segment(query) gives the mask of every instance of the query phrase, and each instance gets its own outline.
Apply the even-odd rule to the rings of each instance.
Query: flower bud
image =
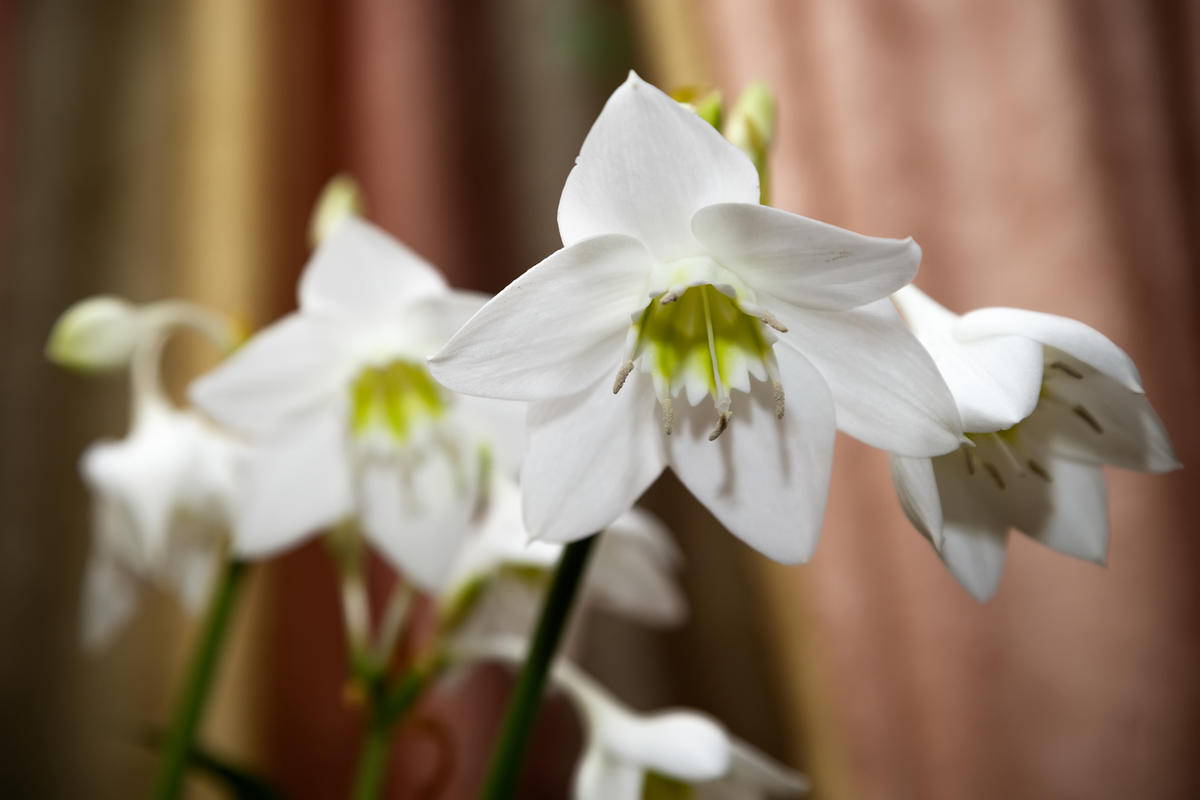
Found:
[[[74,303],[58,318],[50,334],[46,347],[46,356],[53,362],[61,366],[81,371],[102,371],[127,366],[139,334],[141,322],[139,310],[129,302],[113,296],[97,296]]]
[[[719,90],[704,86],[690,85],[677,88],[671,92],[671,97],[692,110],[699,116],[714,127],[720,130],[722,124],[723,108],[723,96]]]
[[[750,157],[759,173],[762,203],[768,201],[768,165],[770,148],[773,144],[776,118],[776,104],[774,95],[763,81],[755,81],[745,88],[727,119],[723,133],[727,139],[738,147]]]
[[[348,214],[363,216],[365,212],[365,204],[360,187],[354,179],[343,172],[331,178],[324,187],[316,203],[310,220],[309,231],[310,243],[314,248],[318,246],[344,216]]]

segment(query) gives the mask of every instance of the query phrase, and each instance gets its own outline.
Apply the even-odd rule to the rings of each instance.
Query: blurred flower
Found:
[[[1099,332],[1077,321],[1044,313],[1006,308],[986,308],[958,317],[912,286],[893,296],[899,310],[935,360],[954,395],[971,444],[932,460],[892,455],[892,476],[903,507],[912,522],[935,546],[954,577],[982,602],[995,592],[1003,567],[1010,526],[1067,555],[1103,564],[1109,536],[1103,463],[1154,474],[1179,467],[1163,426],[1145,396],[1136,368],[1125,353]]]
[[[66,311],[51,333],[48,352],[53,360],[75,368],[94,369],[130,366],[131,423],[128,435],[119,441],[100,441],[89,446],[81,456],[80,471],[93,496],[93,540],[83,588],[82,625],[85,644],[102,645],[134,611],[142,582],[150,581],[175,592],[189,611],[197,611],[204,602],[224,546],[237,497],[237,473],[243,454],[241,446],[190,411],[175,409],[164,393],[160,373],[161,348],[172,330],[182,327],[198,328],[225,349],[236,339],[236,328],[222,315],[184,301],[161,301],[140,307],[117,298],[101,297],[84,300]]]
[[[748,157],[697,116],[632,74],[609,100],[585,141],[559,203],[559,226],[565,247],[525,273],[475,315],[431,361],[434,374],[453,389],[483,396],[535,401],[529,413],[530,445],[521,477],[529,530],[538,538],[569,542],[606,527],[629,507],[668,464],[728,529],[767,555],[784,563],[807,560],[816,544],[826,503],[836,416],[837,426],[873,445],[919,457],[954,449],[960,429],[952,400],[929,357],[900,321],[886,296],[911,280],[921,256],[915,242],[866,237],[759,204],[758,177]],[[674,401],[682,392],[688,401],[680,410]]]
[[[424,362],[485,301],[482,295],[450,289],[435,269],[375,226],[344,213],[315,252],[299,282],[299,309],[257,334],[227,362],[191,385],[195,405],[256,444],[248,471],[245,506],[239,519],[237,551],[247,557],[264,556],[295,544],[308,534],[355,516],[368,541],[420,588],[440,586],[463,534],[478,512],[493,457],[512,468],[495,443],[522,427],[507,404],[455,397],[434,382]]]
[[[513,482],[497,478],[489,511],[478,531],[465,537],[442,601],[443,628],[459,636],[506,633],[528,635],[537,616],[548,581],[564,549],[560,544],[541,541],[530,541],[522,520],[520,493]],[[583,603],[654,625],[678,625],[686,614],[686,603],[673,578],[681,557],[667,530],[652,514],[635,508],[611,524],[597,546],[583,586]]]
[[[745,743],[730,737],[719,723],[701,712],[681,709],[642,714],[629,709],[571,663],[561,658],[552,669],[553,684],[567,693],[580,712],[585,730],[585,749],[574,776],[574,800],[667,800],[679,797],[719,800],[802,796],[810,787],[804,776],[780,766]],[[495,637],[468,641],[455,649],[458,659],[495,659],[520,664],[526,647],[520,639]]]

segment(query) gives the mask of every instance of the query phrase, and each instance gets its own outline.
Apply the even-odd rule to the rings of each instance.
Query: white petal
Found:
[[[973,432],[988,432],[1007,429],[1032,413],[1040,394],[1043,366],[1042,345],[1024,336],[991,336],[973,340],[960,338],[955,332],[959,317],[913,286],[908,286],[893,294],[892,299],[903,319],[930,353],[953,395],[965,430]]]
[[[692,219],[693,232],[719,262],[756,290],[766,292],[794,305],[841,311],[883,298],[912,281],[921,259],[921,248],[910,238],[904,240],[866,236],[760,204],[724,203],[700,209]]]
[[[1046,386],[1048,397],[1042,401],[1034,415],[1021,426],[1021,436],[1044,443],[1046,448],[1060,455],[1088,462],[1101,462],[1127,469],[1155,473],[1170,471],[1180,467],[1163,425],[1144,394],[1132,391],[1103,375],[1090,371],[1078,361],[1072,361],[1069,368],[1084,377],[1077,379],[1053,369],[1048,371]],[[1083,415],[1075,409],[1084,409]],[[1047,360],[1057,360],[1054,355]]]
[[[445,291],[445,282],[437,270],[381,229],[353,215],[345,215],[318,247],[305,269],[299,284],[300,307],[303,311],[334,315],[353,320],[365,316],[379,317],[393,313],[415,299]]]
[[[943,541],[942,530],[943,523],[941,502],[931,460],[927,458],[914,458],[890,454],[891,476],[902,508],[910,521],[935,547],[940,549]]]
[[[640,767],[612,756],[599,747],[589,747],[582,756],[575,773],[572,800],[641,800],[644,772]]]
[[[433,376],[450,388],[463,393],[507,399],[531,400],[558,397],[578,392],[605,374],[610,383],[620,364],[622,347],[631,324],[631,316],[647,304],[646,289],[651,265],[648,254],[638,242],[625,236],[602,236],[563,248],[523,274],[488,303],[429,361]]]
[[[716,721],[705,715],[692,711],[676,710],[644,715],[624,713],[605,716],[604,726],[598,726],[595,734],[603,740],[605,748],[617,758],[670,778],[685,782],[698,782],[716,779],[728,772],[732,756],[729,737]]]
[[[447,453],[436,450],[425,454],[419,462],[402,471],[397,465],[384,462],[368,462],[363,471],[361,521],[368,538],[398,571],[422,590],[437,592],[447,583],[454,557],[473,519],[478,493],[478,476],[475,463],[456,464]]]
[[[994,594],[1002,575],[1006,554],[1008,522],[996,513],[995,508],[1004,504],[1002,497],[994,500],[989,493],[1000,494],[999,490],[979,465],[974,475],[968,476],[958,453],[933,460],[943,511],[943,544],[939,554],[953,576],[980,602],[984,602]]]
[[[772,559],[785,563],[805,562],[811,557],[821,530],[830,479],[835,429],[833,403],[825,383],[813,367],[800,354],[776,348],[786,407],[783,419],[776,419],[774,392],[769,384],[757,381],[751,395],[735,394],[729,427],[716,441],[707,441],[717,415],[711,400],[677,415],[676,431],[668,438],[669,462],[681,480],[730,532]]]
[[[746,797],[781,796],[797,796],[807,793],[811,787],[809,780],[803,775],[779,764],[748,744],[737,739],[732,739],[732,762],[729,775],[725,782],[734,783],[748,788]],[[703,789],[700,794],[704,797]]]
[[[203,610],[212,588],[223,545],[224,530],[210,521],[193,515],[185,515],[176,520],[162,567],[162,579],[178,597],[184,609],[190,613],[197,614]]]
[[[246,494],[235,525],[234,549],[239,556],[247,558],[267,557],[296,544],[309,535],[350,515],[354,508],[347,438],[346,422],[339,410],[327,410],[297,420],[294,426],[252,450],[248,460]]]
[[[529,447],[521,477],[526,526],[533,537],[564,542],[583,538],[605,528],[626,511],[660,474],[665,464],[660,417],[650,377],[635,370],[618,395],[613,395],[608,377],[577,395],[531,404],[529,416]]]
[[[1000,335],[1011,335],[1027,337],[1059,350],[1092,366],[1132,391],[1142,392],[1140,376],[1131,359],[1107,337],[1084,323],[1071,319],[1046,313],[1010,308],[985,308],[973,311],[963,316],[955,328],[960,338],[969,339]]]
[[[954,401],[930,355],[911,334],[887,299],[847,311],[822,311],[803,309],[783,303],[768,305],[789,330],[778,339],[782,345],[795,348],[816,367],[833,393],[839,429],[874,447],[908,456],[930,456],[947,452],[958,446],[961,427]]]
[[[758,203],[759,197],[758,175],[750,160],[711,126],[689,110],[631,73],[628,80],[612,94],[588,135],[563,190],[558,213],[560,233],[565,246],[601,234],[622,233],[640,240],[660,262],[698,254],[701,248],[691,233],[692,214],[706,206],[723,202]]]
[[[332,321],[292,313],[260,332],[217,368],[193,382],[189,388],[189,396],[195,405],[224,425],[241,434],[255,436],[270,435],[329,399],[331,394],[342,389],[354,366],[345,357],[340,327]]]
[[[86,648],[93,649],[105,646],[133,615],[140,595],[140,588],[134,575],[105,551],[99,541],[94,541],[85,570],[80,610],[81,637]]]
[[[601,537],[587,577],[588,600],[596,606],[652,625],[675,625],[682,622],[687,612],[686,602],[674,574],[680,559],[680,553],[664,526],[653,516],[639,509],[634,509],[618,519]]]
[[[1052,478],[1049,483],[1033,476],[1023,483],[1034,484],[1011,493],[1011,514],[1015,527],[1046,545],[1067,555],[1101,564],[1105,564],[1109,538],[1106,485],[1103,470],[1098,466],[1065,459],[1054,459],[1045,466]]]
[[[439,293],[425,297],[402,308],[393,319],[399,329],[397,338],[410,344],[407,350],[421,354],[422,359],[438,351],[491,297],[477,292],[458,290],[446,290]]]
[[[527,446],[526,418],[529,404],[521,401],[500,400],[456,394],[453,399],[451,425],[460,428],[468,438],[472,438],[487,448],[494,468],[502,475],[512,480],[516,480]]]

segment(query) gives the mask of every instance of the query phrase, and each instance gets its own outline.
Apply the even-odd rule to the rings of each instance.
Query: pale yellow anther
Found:
[[[626,360],[619,369],[614,381],[613,390],[614,395],[618,394],[625,383],[634,366],[633,360]]]

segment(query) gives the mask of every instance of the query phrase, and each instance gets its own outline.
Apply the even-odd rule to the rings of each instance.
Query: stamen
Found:
[[[1051,368],[1060,370],[1069,376],[1075,379],[1082,379],[1084,376],[1072,367],[1064,362],[1060,361],[1055,361],[1050,364]]]
[[[1002,436],[998,433],[990,434],[1018,474],[1024,474],[1024,465],[1014,447]]]
[[[785,398],[776,358],[773,351],[769,350],[764,354],[763,363],[774,390],[775,410],[776,419],[783,419],[785,408]]]
[[[671,289],[664,293],[659,299],[660,305],[666,306],[676,301],[680,298],[681,294],[678,290]]]
[[[1048,471],[1038,462],[1033,459],[1029,459],[1027,463],[1031,471],[1047,482],[1052,482],[1052,478]]]
[[[731,411],[728,408],[720,410],[716,424],[708,437],[709,442],[714,441],[727,429],[729,421],[731,417]]]
[[[969,475],[973,476],[976,472],[975,459],[971,448],[965,445],[962,445],[961,449],[965,457],[967,471]]]
[[[660,399],[660,403],[662,410],[662,418],[665,435],[670,436],[673,430],[674,415],[673,408],[673,403],[671,398],[668,394]]]
[[[1091,413],[1083,405],[1076,405],[1071,410],[1086,423],[1098,434],[1103,434],[1103,429],[1099,423]]]
[[[618,394],[632,370],[634,365],[632,360],[626,360],[620,367],[616,376],[613,387],[613,395]]]
[[[1000,471],[992,464],[988,462],[984,462],[984,466],[1000,490],[1005,490],[1006,486]]]
[[[764,309],[758,317],[761,321],[782,334],[788,332],[788,328],[774,316],[771,312]]]
[[[781,420],[784,416],[785,408],[785,404],[784,391],[782,385],[777,381],[772,381],[772,385],[774,390],[775,410],[776,418]]]

